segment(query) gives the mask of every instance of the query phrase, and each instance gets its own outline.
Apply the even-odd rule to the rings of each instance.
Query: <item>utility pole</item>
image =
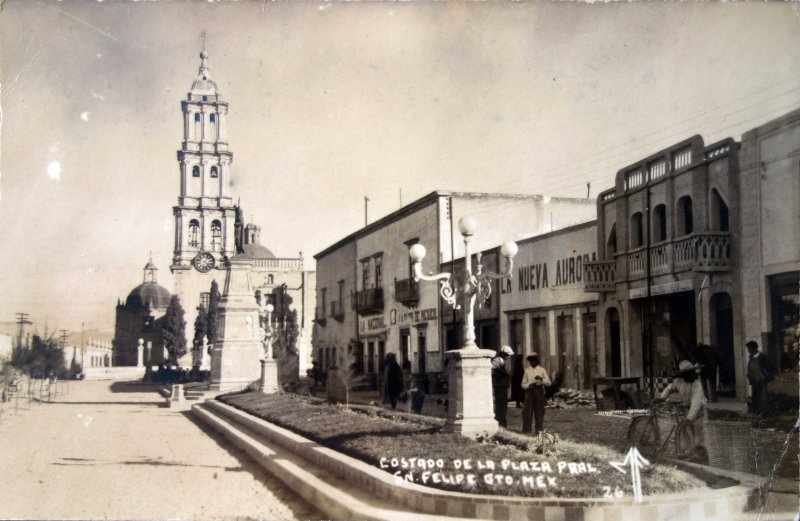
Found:
[[[402,199],[402,188],[399,188],[399,196],[400,208],[404,207],[403,206]]]
[[[646,192],[646,203],[645,207],[646,219],[646,286],[647,290],[643,316],[643,330],[644,342],[643,349],[646,349],[647,361],[647,372],[649,376],[649,392],[651,400],[655,398],[654,371],[652,335],[652,318],[651,313],[652,309],[651,280],[651,210],[651,194],[649,186]]]
[[[60,330],[61,334],[60,338],[61,342],[61,347],[64,348],[66,347],[68,330],[62,329]]]
[[[369,198],[365,196],[364,199],[365,204],[364,208],[365,226],[366,227],[368,223],[368,206]]]
[[[28,313],[17,312],[17,324],[19,325],[18,346],[21,347],[22,345],[22,339],[24,335],[24,325],[33,323],[27,318],[30,316]]]

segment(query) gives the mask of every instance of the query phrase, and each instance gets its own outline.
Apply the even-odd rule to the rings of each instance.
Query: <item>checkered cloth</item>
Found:
[[[655,377],[654,382],[654,387],[656,395],[657,396],[665,389],[669,386],[673,379],[672,377]],[[644,383],[645,389],[649,389],[649,383],[650,379],[648,377],[644,377]]]

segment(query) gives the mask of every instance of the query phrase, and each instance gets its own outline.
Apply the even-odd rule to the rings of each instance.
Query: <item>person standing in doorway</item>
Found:
[[[507,427],[507,414],[508,392],[510,384],[510,376],[506,366],[506,362],[508,357],[513,355],[513,350],[508,346],[503,346],[498,350],[496,355],[492,358],[491,363],[492,384],[494,405],[494,412],[495,418],[500,426]]]
[[[748,380],[751,387],[752,394],[750,411],[759,415],[763,412],[767,399],[767,385],[773,379],[773,375],[768,368],[766,358],[759,350],[758,343],[752,340],[746,343],[746,347],[749,355],[747,373]]]
[[[523,422],[522,429],[523,433],[531,433],[532,423],[536,423],[534,433],[537,434],[543,430],[543,424],[544,410],[546,401],[545,394],[545,388],[551,384],[547,371],[539,365],[540,360],[538,353],[533,353],[527,357],[529,366],[524,373],[521,385],[522,389],[526,390],[523,412]]]

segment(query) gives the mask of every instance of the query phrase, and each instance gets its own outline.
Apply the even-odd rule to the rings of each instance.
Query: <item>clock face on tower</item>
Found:
[[[205,273],[211,270],[214,266],[215,262],[214,257],[210,253],[206,252],[199,252],[192,261],[195,268],[201,273]]]

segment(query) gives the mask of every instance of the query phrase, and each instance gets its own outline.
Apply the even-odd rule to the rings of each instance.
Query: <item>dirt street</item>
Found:
[[[267,475],[221,438],[204,432],[187,414],[167,409],[152,387],[122,383],[81,381],[70,383],[69,393],[53,397],[53,403],[32,403],[29,411],[23,401],[17,414],[11,404],[5,404],[0,427],[0,518],[55,519],[224,519],[313,520],[325,517],[273,477]]]

